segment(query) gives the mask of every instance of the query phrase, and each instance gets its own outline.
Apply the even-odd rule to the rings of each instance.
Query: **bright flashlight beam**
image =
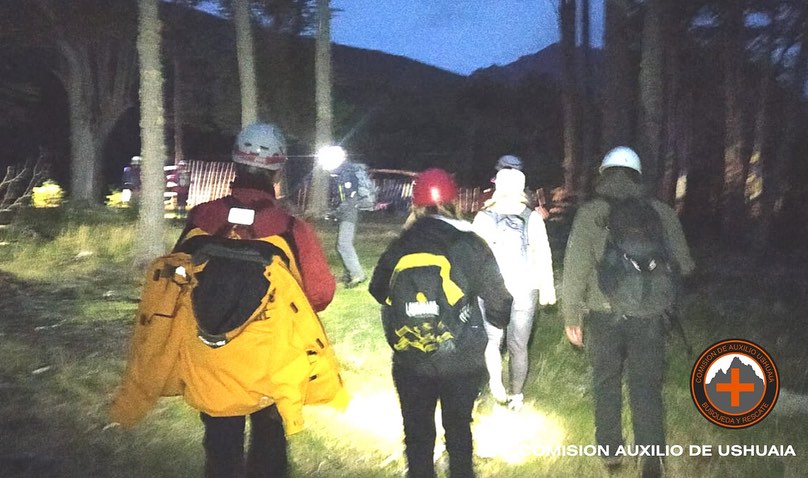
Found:
[[[544,454],[544,450],[556,448],[564,444],[566,432],[561,422],[545,413],[526,404],[519,413],[514,413],[500,406],[495,406],[489,414],[483,414],[475,418],[473,430],[477,455],[486,458],[497,458],[507,463],[516,464],[528,461]]]
[[[346,154],[344,149],[339,146],[325,146],[318,151],[317,156],[318,162],[322,168],[328,171],[333,171],[339,167],[346,159]]]

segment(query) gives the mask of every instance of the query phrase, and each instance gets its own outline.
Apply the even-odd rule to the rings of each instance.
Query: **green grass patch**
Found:
[[[107,428],[106,409],[123,372],[141,278],[132,265],[136,223],[131,215],[93,211],[78,213],[50,209],[0,232],[0,297],[4,310],[0,326],[0,475],[11,477],[136,477],[151,476],[196,477],[203,475],[202,427],[197,414],[178,398],[163,399],[144,421],[132,430]],[[307,429],[289,439],[294,477],[401,477],[405,471],[400,413],[390,374],[390,349],[385,341],[376,304],[363,285],[351,290],[339,285],[334,301],[320,316],[343,366],[343,378],[353,401],[344,413],[325,407],[306,408]],[[545,456],[540,452],[557,446],[594,444],[594,432],[590,375],[585,355],[565,342],[559,310],[553,306],[538,313],[530,350],[531,368],[525,391],[526,405],[518,415],[505,411],[484,392],[475,409],[476,468],[480,477],[558,477],[607,476],[598,457]],[[700,416],[690,398],[689,375],[695,358],[687,355],[677,335],[669,340],[665,395],[668,443],[684,446],[686,455],[667,459],[668,477],[720,477],[729,476],[798,477],[808,466],[808,437],[802,425],[808,411],[795,406],[777,409],[759,425],[745,430],[723,430]],[[742,337],[761,343],[778,360],[783,386],[805,392],[804,305],[792,299],[805,275],[788,268],[756,289],[761,272],[708,273],[687,297],[682,311],[686,333],[696,352],[723,338]],[[361,222],[355,244],[368,275],[381,252],[398,233],[403,217]],[[797,457],[753,457],[717,456],[718,445],[794,445]],[[335,249],[336,223],[323,223],[316,226],[335,276],[343,274]],[[714,456],[686,456],[690,445],[713,445]],[[638,471],[631,460],[615,477],[635,477]],[[168,246],[177,238],[181,225],[174,223],[164,240]],[[626,409],[623,431],[631,444],[630,417]],[[447,467],[444,452],[437,462],[442,471]],[[563,245],[563,237],[553,237],[554,243]],[[722,270],[708,263],[706,271]]]

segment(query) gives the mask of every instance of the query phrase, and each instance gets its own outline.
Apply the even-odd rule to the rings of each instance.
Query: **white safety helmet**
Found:
[[[609,151],[604,157],[599,170],[601,173],[606,169],[612,167],[624,167],[632,169],[641,174],[642,171],[640,158],[634,150],[628,147],[620,146]]]
[[[272,124],[264,123],[253,123],[243,129],[237,136],[233,150],[232,158],[235,163],[271,170],[278,170],[282,168],[286,160],[286,143],[283,135],[278,127]]]

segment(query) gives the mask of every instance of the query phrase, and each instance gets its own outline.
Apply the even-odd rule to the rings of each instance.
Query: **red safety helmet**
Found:
[[[450,202],[456,199],[458,195],[458,189],[451,175],[442,169],[432,168],[424,171],[417,175],[414,180],[412,192],[412,202],[414,206],[421,207],[434,206]]]

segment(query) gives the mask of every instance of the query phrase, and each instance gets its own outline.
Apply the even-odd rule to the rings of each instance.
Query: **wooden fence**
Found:
[[[191,180],[188,201],[188,207],[222,197],[230,193],[230,184],[235,177],[235,172],[234,163],[230,162],[215,162],[189,161],[188,164]]]
[[[191,182],[188,201],[188,207],[222,197],[229,193],[231,183],[235,176],[235,169],[232,162],[218,162],[188,161],[191,175]],[[378,203],[380,209],[388,209],[394,211],[406,211],[410,205],[412,190],[412,180],[416,173],[410,171],[383,169],[370,169],[370,174],[378,188]],[[482,192],[481,188],[459,188],[459,205],[461,210],[467,213],[475,213],[478,209]],[[304,210],[308,197],[309,183],[305,182],[290,195],[299,210]]]

